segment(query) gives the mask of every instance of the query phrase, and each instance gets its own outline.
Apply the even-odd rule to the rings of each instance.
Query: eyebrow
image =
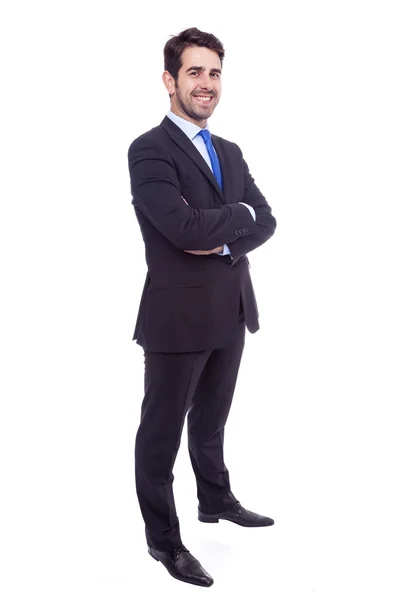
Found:
[[[197,71],[204,71],[205,69],[205,67],[201,66],[192,66],[186,70],[186,74],[187,73],[194,70]],[[221,69],[216,68],[212,68],[211,67],[210,72],[215,72],[221,74]]]

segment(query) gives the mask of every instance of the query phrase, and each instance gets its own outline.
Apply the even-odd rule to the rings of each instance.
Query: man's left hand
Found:
[[[207,251],[199,250],[184,250],[185,252],[190,253],[197,255],[202,255],[217,254],[223,251],[223,246],[220,246],[212,250]]]

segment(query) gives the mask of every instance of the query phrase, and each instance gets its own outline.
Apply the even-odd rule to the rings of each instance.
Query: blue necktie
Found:
[[[207,150],[210,157],[212,169],[216,179],[222,191],[223,189],[222,176],[218,157],[213,147],[211,140],[211,135],[209,129],[203,129],[197,134],[202,137],[206,145]]]

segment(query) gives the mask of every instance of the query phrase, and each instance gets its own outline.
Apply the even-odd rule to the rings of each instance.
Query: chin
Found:
[[[198,107],[193,107],[197,109],[195,111],[198,116],[201,117],[205,118],[206,115],[210,116],[213,112],[213,109],[209,107],[204,107],[204,110],[199,112]]]

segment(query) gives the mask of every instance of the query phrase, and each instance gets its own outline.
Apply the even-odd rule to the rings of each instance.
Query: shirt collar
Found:
[[[183,118],[176,115],[172,111],[168,111],[167,115],[188,137],[192,141],[196,136],[202,129],[202,128],[187,120]],[[209,130],[208,124],[203,128]]]

